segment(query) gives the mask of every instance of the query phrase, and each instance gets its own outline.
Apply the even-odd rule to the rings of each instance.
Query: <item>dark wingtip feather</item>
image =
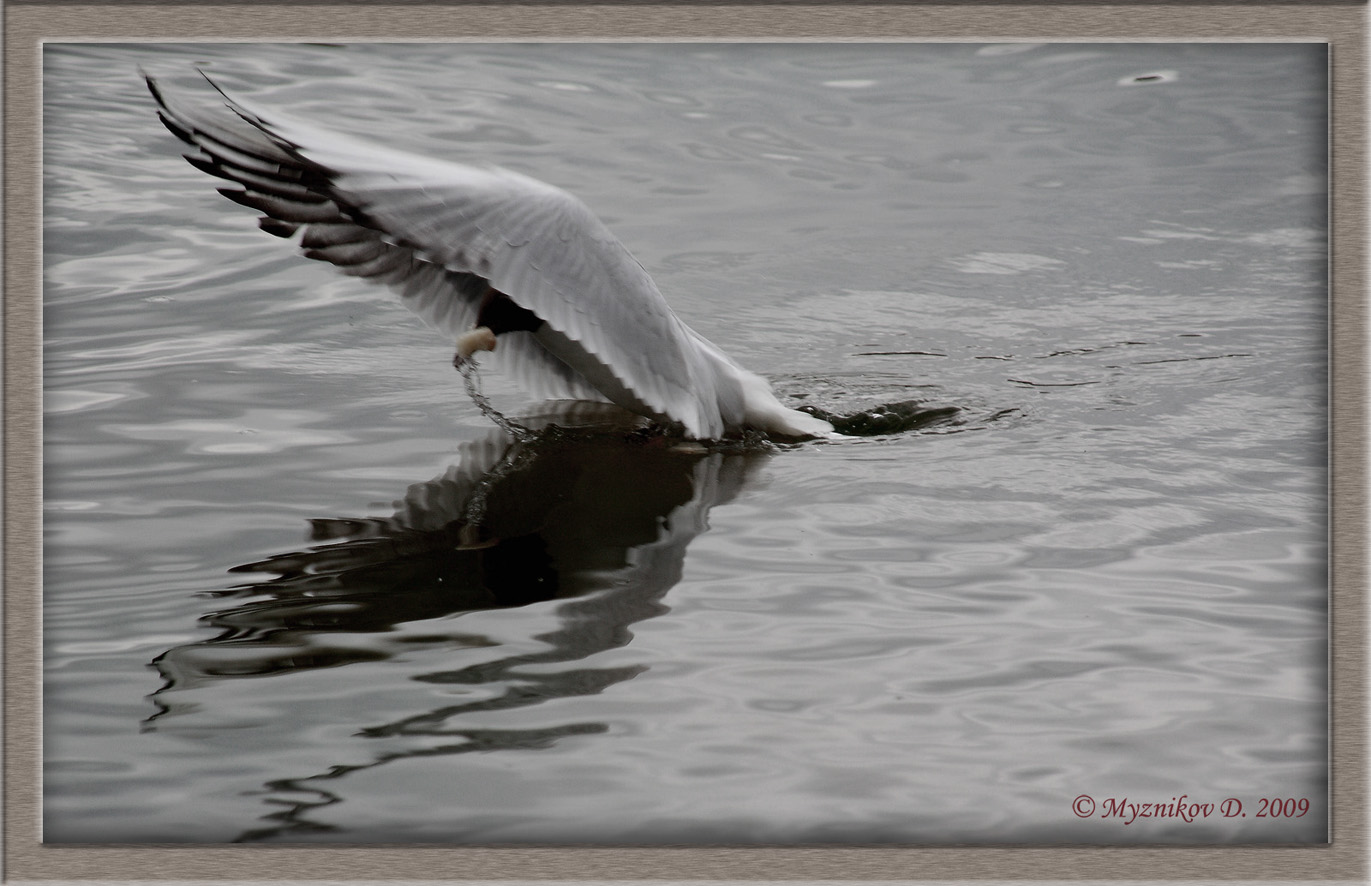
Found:
[[[164,109],[158,111],[158,117],[166,128],[179,139],[185,143],[199,146],[193,134],[190,130],[182,126],[170,116],[170,112]]]
[[[245,190],[239,189],[220,187],[215,189],[218,193],[236,203],[247,206],[251,208],[258,208],[253,203],[249,202],[250,198]]]
[[[150,92],[159,105],[165,107],[165,102],[163,99],[160,88],[153,77],[145,72],[140,66],[138,69],[139,73],[144,79],[147,86]]]
[[[260,229],[275,236],[285,239],[291,238],[299,228],[298,224],[277,219],[267,216],[258,219],[258,225]]]
[[[214,90],[219,93],[230,110],[247,122],[262,130],[263,134],[277,142],[279,147],[291,152],[294,147],[280,141],[260,119],[246,110],[202,69],[197,67],[197,71]]]
[[[203,68],[197,67],[195,69],[206,81],[212,87],[218,92],[227,100],[231,100],[227,93],[205,72]]]
[[[251,190],[244,190],[229,188],[217,188],[218,192],[230,200],[282,220],[300,223],[313,222],[335,222],[341,220],[338,207],[331,200],[318,203],[305,203],[274,197]]]
[[[183,158],[195,168],[201,171],[216,177],[229,180],[234,180],[232,176],[215,162],[197,154],[188,154],[183,154]]]

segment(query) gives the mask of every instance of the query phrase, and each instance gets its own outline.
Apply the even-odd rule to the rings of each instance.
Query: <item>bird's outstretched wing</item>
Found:
[[[700,340],[671,310],[644,269],[583,203],[560,189],[512,171],[436,160],[366,142],[258,108],[220,91],[211,101],[197,103],[167,90],[148,77],[164,125],[196,150],[185,155],[196,168],[237,184],[219,190],[230,199],[264,213],[259,226],[274,235],[298,238],[306,257],[330,262],[345,273],[392,286],[414,312],[453,337],[470,328],[489,286],[535,314],[564,339],[562,353],[554,357],[531,332],[502,335],[499,356],[530,393],[546,397],[608,400],[602,386],[587,380],[609,374],[658,418],[681,423],[693,436],[718,437],[741,413],[740,394],[730,388],[717,349],[699,347]]]

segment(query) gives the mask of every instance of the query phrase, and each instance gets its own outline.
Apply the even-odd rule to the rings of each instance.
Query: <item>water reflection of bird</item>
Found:
[[[530,392],[541,397],[607,401],[684,430],[691,438],[710,439],[749,429],[792,438],[831,434],[829,422],[782,405],[763,378],[745,370],[676,317],[644,269],[584,204],[564,191],[512,171],[440,161],[366,143],[227,97],[204,105],[183,101],[147,78],[162,120],[174,134],[197,149],[185,157],[198,168],[242,186],[220,189],[230,199],[265,213],[259,225],[275,236],[298,237],[307,257],[331,262],[347,274],[391,285],[413,311],[456,338],[459,366],[479,350],[496,350]]]
[[[142,722],[144,730],[195,734],[228,718],[247,731],[233,684],[243,680],[296,676],[252,692],[256,704],[279,705],[294,712],[287,730],[307,731],[313,715],[371,742],[291,777],[276,777],[257,788],[268,811],[238,841],[303,839],[335,828],[323,811],[352,797],[346,778],[417,757],[550,747],[567,737],[608,733],[609,723],[568,713],[557,701],[603,692],[645,670],[641,663],[593,661],[597,655],[630,643],[634,624],[669,611],[662,598],[681,580],[688,546],[706,528],[710,508],[733,499],[772,451],[757,447],[687,445],[641,428],[645,421],[608,404],[561,403],[539,416],[520,416],[536,434],[518,440],[497,432],[462,445],[458,462],[436,479],[410,486],[388,517],[313,520],[313,545],[237,567],[234,572],[254,576],[248,583],[216,594],[224,605],[202,618],[218,635],[168,649],[152,663],[166,683],[149,697],[156,710]],[[371,663],[397,686],[433,688],[389,695],[384,720],[371,707],[340,704],[329,692],[317,712],[297,696],[302,674]],[[461,615],[482,610],[543,605],[554,607],[528,619],[528,637],[490,635]],[[547,715],[492,725],[490,715],[548,704]],[[278,724],[261,726],[268,742]]]
[[[168,682],[154,697],[161,707],[172,709],[176,690],[188,690],[231,677],[258,676],[388,658],[395,650],[384,638],[397,624],[432,623],[435,636],[459,625],[446,620],[456,613],[523,606],[553,600],[576,601],[560,660],[575,660],[623,640],[627,623],[664,611],[658,599],[679,580],[687,546],[704,528],[709,508],[732,498],[770,453],[764,449],[682,447],[661,436],[642,434],[639,419],[608,404],[563,403],[543,415],[523,417],[538,433],[528,441],[496,433],[461,445],[459,461],[438,478],[411,486],[388,517],[313,520],[312,547],[276,554],[232,571],[255,576],[249,583],[215,594],[228,605],[203,617],[222,632],[211,639],[166,650],[155,663]],[[380,637],[374,645],[356,640],[358,635]]]

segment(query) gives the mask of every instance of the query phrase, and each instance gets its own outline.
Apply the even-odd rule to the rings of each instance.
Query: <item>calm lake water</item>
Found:
[[[44,812],[46,841],[565,843],[1323,842],[1327,831],[1325,50],[1321,45],[515,44],[327,46],[50,44],[45,48]],[[784,400],[847,415],[901,403],[942,410],[924,424],[837,442],[691,453],[588,432],[511,445],[475,407],[450,363],[452,347],[385,292],[301,258],[182,159],[140,79],[138,68],[198,90],[196,65],[257,103],[428,154],[503,164],[577,193],[624,239],[686,322],[773,383]],[[482,387],[504,412],[526,408],[511,383],[487,372]]]

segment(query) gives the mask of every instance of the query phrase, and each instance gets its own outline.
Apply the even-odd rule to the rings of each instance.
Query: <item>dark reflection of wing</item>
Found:
[[[631,640],[630,624],[666,612],[659,599],[680,579],[687,545],[706,528],[708,509],[733,497],[766,452],[683,449],[666,439],[622,427],[597,426],[569,431],[551,427],[526,443],[495,437],[463,446],[461,461],[435,480],[413,485],[389,518],[314,521],[313,546],[234,569],[270,577],[217,594],[228,605],[203,617],[223,632],[207,641],[171,648],[153,662],[167,682],[151,698],[160,710],[145,722],[148,729],[167,728],[181,714],[203,709],[216,682],[391,658],[386,644],[364,640],[407,622],[434,620],[444,635],[431,637],[433,645],[453,650],[450,669],[410,676],[419,682],[484,686],[481,700],[414,712],[385,724],[356,723],[359,737],[448,736],[441,748],[425,742],[423,754],[547,746],[563,735],[605,731],[603,723],[577,722],[538,729],[500,730],[462,728],[462,715],[596,693],[639,672],[637,668],[589,668],[575,663]],[[451,614],[561,599],[556,630],[537,635],[538,647],[491,660],[492,640],[462,633]],[[341,778],[357,766],[330,766],[326,773],[267,784],[275,812],[264,817],[273,823],[245,834],[243,839],[298,836],[325,828],[307,821],[309,810],[343,799],[318,780]],[[409,754],[391,751],[359,768],[369,768]],[[561,663],[567,666],[521,669],[531,663]],[[463,661],[463,648],[479,649],[481,655]]]
[[[213,680],[343,664],[378,657],[353,642],[329,643],[330,636],[385,631],[394,625],[467,611],[519,606],[611,588],[633,587],[659,596],[678,579],[686,545],[703,529],[708,508],[735,495],[746,466],[765,454],[754,451],[727,453],[674,446],[672,441],[611,422],[623,412],[607,404],[572,404],[579,428],[551,427],[529,442],[516,442],[499,433],[461,446],[460,460],[440,477],[410,487],[390,518],[312,520],[312,541],[325,543],[233,568],[232,572],[266,574],[272,577],[214,594],[221,599],[243,601],[202,617],[224,631],[212,639],[167,650],[154,663],[169,682],[157,695]],[[586,409],[609,421],[586,425]],[[543,418],[568,419],[562,411]]]

